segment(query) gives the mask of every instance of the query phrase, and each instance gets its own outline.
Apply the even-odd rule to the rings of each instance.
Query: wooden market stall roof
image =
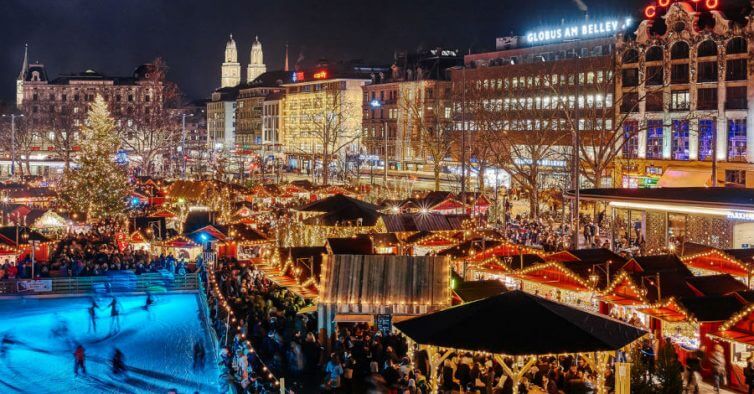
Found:
[[[478,281],[463,281],[456,285],[453,291],[460,299],[463,302],[471,302],[508,292],[508,288],[503,283],[498,280],[480,280]]]
[[[385,226],[387,232],[396,232],[401,233],[406,232],[427,231],[431,232],[444,231],[459,231],[463,229],[463,221],[469,216],[463,215],[445,215],[434,213],[401,213],[397,214],[382,214],[381,219]]]
[[[376,225],[380,215],[378,211],[379,207],[370,203],[340,194],[337,194],[332,196],[304,205],[295,209],[296,211],[318,213],[320,214],[309,218],[303,220],[304,224],[329,226],[342,225],[372,226]]]
[[[477,250],[486,250],[487,248],[494,247],[500,244],[500,241],[487,240],[476,238],[478,239],[470,239],[459,244],[438,252],[438,255],[448,256],[454,259],[465,258],[476,254]]]
[[[502,241],[500,244],[491,246],[486,249],[476,253],[469,258],[469,262],[481,262],[493,257],[512,257],[527,254],[532,254],[540,256],[544,256],[544,251],[526,246],[505,241]]]
[[[717,332],[716,332],[711,335],[724,339],[750,345],[754,345],[754,304],[750,304],[736,313],[729,319],[722,324]]]
[[[473,351],[480,351],[508,355],[535,355],[608,351],[621,349],[645,335],[645,331],[611,318],[553,301],[517,290],[421,316],[394,324],[401,332],[420,344]]]
[[[201,246],[189,238],[183,235],[178,235],[174,237],[159,243],[159,246],[165,247],[180,248],[188,248]]]
[[[371,238],[367,236],[355,236],[357,237],[338,238],[332,237],[327,239],[325,244],[328,254],[347,255],[370,255],[375,254]]]
[[[0,228],[0,245],[16,248],[22,247],[28,245],[33,241],[37,241],[41,243],[49,242],[49,239],[37,231],[27,226],[5,226]]]
[[[411,235],[405,239],[405,243],[411,245],[429,246],[440,247],[445,247],[459,243],[460,239],[455,236],[458,234],[448,233],[450,234],[421,231]]]
[[[566,290],[579,292],[591,290],[591,285],[586,278],[582,278],[576,273],[567,268],[564,264],[556,261],[551,261],[533,265],[522,269],[515,270],[512,275],[526,281],[534,282]],[[511,265],[515,266],[515,263]]]
[[[576,261],[595,264],[608,263],[606,262],[623,263],[627,262],[625,258],[605,248],[590,248],[586,249],[572,249],[555,252],[547,256],[547,260],[554,260],[564,262],[572,262]]]
[[[322,303],[334,305],[337,313],[362,313],[369,314],[380,313],[379,308],[388,306],[405,308],[419,313],[417,307],[422,307],[425,312],[437,310],[449,306],[451,301],[450,282],[450,270],[447,258],[438,256],[370,255],[325,255],[320,283],[320,299]]]
[[[683,244],[682,253],[682,259],[689,267],[710,271],[729,274],[740,277],[747,277],[752,270],[751,263],[754,262],[754,249],[732,249],[724,250],[701,244],[687,242]]]

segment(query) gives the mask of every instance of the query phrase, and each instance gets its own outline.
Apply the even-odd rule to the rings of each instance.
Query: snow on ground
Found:
[[[110,298],[106,297],[97,300],[97,332],[89,331],[89,315],[90,297],[62,298],[29,298],[0,300],[0,336],[7,334],[17,343],[8,344],[6,354],[0,347],[0,393],[24,392],[45,393],[165,393],[173,387],[180,393],[218,393],[218,371],[208,335],[200,319],[197,294],[159,294],[149,313],[143,308],[146,296],[128,296],[118,297],[121,312],[120,329],[111,331]],[[87,375],[74,376],[73,350],[75,341],[81,343],[86,350]],[[115,346],[123,352],[128,370],[127,377],[113,376],[110,363]],[[207,351],[204,369],[193,370],[193,345],[199,340]],[[52,331],[64,325],[68,327],[69,335],[55,335]]]

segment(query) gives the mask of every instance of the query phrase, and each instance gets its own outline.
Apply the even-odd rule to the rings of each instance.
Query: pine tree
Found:
[[[115,122],[111,116],[106,103],[101,96],[97,95],[89,110],[85,124],[80,133],[81,141],[77,168],[71,170],[66,173],[61,197],[66,206],[72,211],[84,213],[90,218],[106,218],[118,216],[123,213],[126,207],[126,200],[130,187],[125,169],[115,163],[114,158],[119,146],[119,138],[117,134]]]

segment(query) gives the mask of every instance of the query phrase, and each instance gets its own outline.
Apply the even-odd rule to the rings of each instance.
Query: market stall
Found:
[[[621,322],[520,291],[512,291],[507,293],[468,303],[397,323],[395,327],[429,353],[429,380],[433,389],[438,389],[437,372],[442,362],[452,355],[461,352],[475,353],[481,356],[491,355],[512,382],[513,393],[517,393],[521,377],[539,361],[539,355],[578,354],[588,363],[596,373],[595,390],[600,394],[606,393],[605,376],[609,357],[617,350],[623,349],[646,335],[645,331]],[[510,319],[516,316],[527,316],[512,325]],[[619,374],[616,379],[627,379],[629,375]]]

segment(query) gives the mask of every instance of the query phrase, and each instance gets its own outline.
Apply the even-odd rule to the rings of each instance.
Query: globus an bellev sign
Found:
[[[631,22],[628,18],[625,23],[621,23],[618,19],[609,19],[609,20],[586,22],[579,24],[567,25],[530,32],[526,34],[525,38],[527,43],[536,44],[556,42],[564,40],[602,36],[613,34],[623,29]]]

